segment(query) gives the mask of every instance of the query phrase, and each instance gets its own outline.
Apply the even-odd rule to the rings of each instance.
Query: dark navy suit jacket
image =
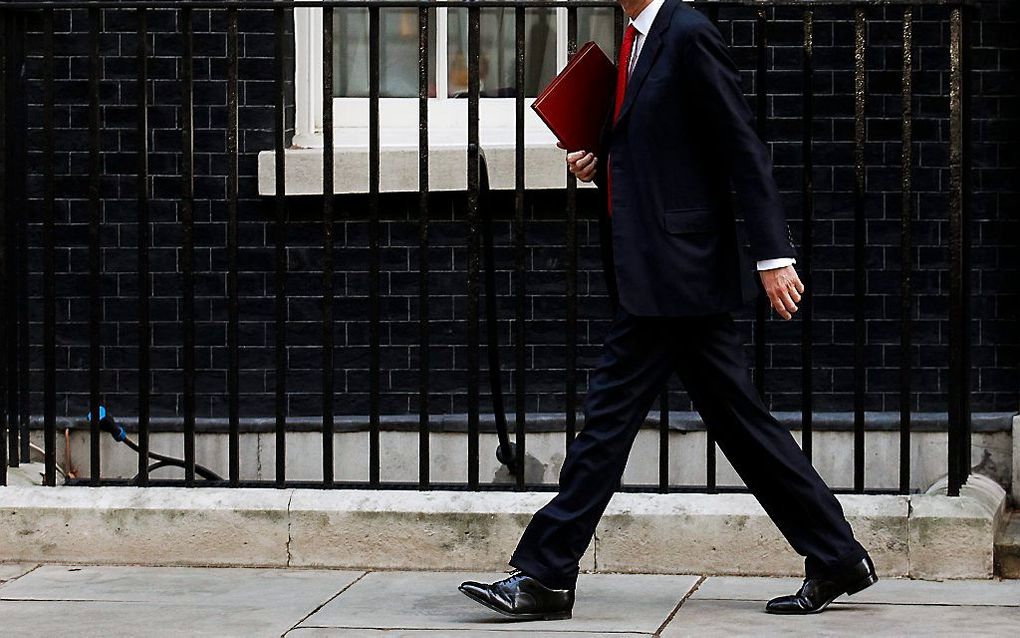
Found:
[[[651,25],[628,83],[618,121],[611,127],[611,113],[604,128],[594,182],[605,189],[607,157],[612,163],[612,255],[620,305],[629,313],[642,316],[692,316],[735,310],[758,294],[754,261],[796,255],[772,172],[768,151],[753,129],[751,111],[743,95],[740,78],[719,31],[706,16],[680,0],[665,0]],[[744,218],[744,230],[737,229],[736,212]],[[750,255],[744,245],[744,231],[750,243]]]

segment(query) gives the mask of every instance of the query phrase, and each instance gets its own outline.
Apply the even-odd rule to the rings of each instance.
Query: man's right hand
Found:
[[[566,159],[570,172],[583,182],[590,182],[594,178],[597,162],[597,157],[591,152],[582,150],[566,153]],[[558,142],[557,147],[563,148]]]

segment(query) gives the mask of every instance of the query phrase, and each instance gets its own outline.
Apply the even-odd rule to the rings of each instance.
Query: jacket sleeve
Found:
[[[757,260],[797,256],[772,171],[772,165],[768,150],[752,126],[752,112],[743,94],[739,72],[731,58],[719,30],[707,20],[689,26],[682,43],[682,60],[686,91],[697,106],[698,118],[705,126],[711,140],[718,145],[730,177],[739,207],[744,216],[752,257]]]

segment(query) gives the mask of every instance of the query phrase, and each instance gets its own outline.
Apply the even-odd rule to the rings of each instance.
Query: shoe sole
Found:
[[[493,605],[483,599],[479,598],[468,592],[462,589],[457,589],[470,599],[502,615],[522,621],[549,620],[564,620],[571,619],[572,613],[570,610],[553,614],[516,614],[508,612]]]
[[[856,594],[879,581],[877,575],[869,574],[869,575],[847,588],[844,593],[849,596]],[[824,602],[819,608],[809,611],[792,611],[788,612],[778,611],[765,611],[768,613],[776,615],[803,615],[816,614],[823,611],[837,598],[842,594],[838,594]]]

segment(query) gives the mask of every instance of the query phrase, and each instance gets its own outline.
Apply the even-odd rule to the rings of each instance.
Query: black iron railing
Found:
[[[90,414],[99,414],[101,403],[101,18],[106,9],[137,12],[137,328],[141,345],[151,342],[148,17],[154,11],[178,11],[183,44],[179,90],[182,96],[180,226],[181,232],[184,485],[241,485],[238,332],[238,19],[243,12],[272,12],[275,27],[275,478],[271,485],[281,487],[302,484],[287,479],[286,292],[286,42],[287,13],[295,7],[322,7],[322,481],[309,484],[320,487],[349,486],[334,479],[334,12],[341,8],[368,8],[369,54],[369,455],[368,483],[357,485],[485,489],[479,480],[480,389],[482,383],[480,293],[491,281],[483,282],[485,169],[479,145],[480,12],[485,6],[515,9],[515,87],[525,86],[525,8],[565,6],[555,0],[105,1],[6,2],[1,8],[0,239],[3,300],[26,300],[25,143],[15,138],[24,127],[24,15],[41,11],[43,28],[42,382],[45,484],[57,483],[55,231],[54,20],[60,13],[84,10],[88,18],[88,376]],[[948,456],[950,494],[956,495],[969,473],[968,192],[968,43],[965,36],[970,5],[966,0],[731,0],[693,3],[715,20],[721,7],[743,6],[756,22],[757,70],[754,103],[759,131],[764,137],[768,127],[770,7],[798,7],[803,9],[803,198],[802,272],[808,291],[812,291],[813,13],[819,7],[844,7],[853,23],[853,491],[865,492],[865,85],[868,7],[902,8],[902,157],[901,166],[901,351],[909,353],[912,342],[912,59],[914,9],[928,5],[946,6],[949,26]],[[393,486],[380,480],[380,8],[413,7],[419,9],[419,483]],[[467,221],[467,481],[464,485],[436,485],[429,479],[429,7],[468,9]],[[225,15],[227,26],[226,177],[228,475],[221,481],[196,481],[195,122],[192,109],[195,95],[193,12],[209,8]],[[7,305],[2,323],[3,427],[8,445],[0,445],[0,468],[28,457],[29,303]],[[577,431],[577,182],[566,177],[566,441]],[[522,461],[526,454],[525,333],[526,298],[523,284],[514,288],[514,415],[512,416],[513,455],[509,437],[501,442],[502,458],[512,466],[516,489],[535,487],[525,483]],[[168,484],[150,479],[150,349],[140,346],[137,353],[137,485]],[[525,274],[524,90],[516,90],[514,272],[522,282]],[[810,293],[801,306],[802,447],[812,454],[812,306]],[[911,468],[911,365],[909,356],[900,357],[899,484],[888,491],[909,490]],[[669,406],[663,396],[659,418],[659,483],[642,489],[667,491],[687,488],[669,483]],[[766,354],[766,306],[759,302],[755,322],[755,381],[763,389]],[[103,426],[117,428],[93,418],[90,426],[92,486],[119,482],[100,475]],[[567,1],[569,53],[577,50],[577,8],[617,6],[608,0]],[[693,489],[716,491],[716,447],[710,436],[706,447],[706,483]],[[617,43],[624,16],[616,10]]]

